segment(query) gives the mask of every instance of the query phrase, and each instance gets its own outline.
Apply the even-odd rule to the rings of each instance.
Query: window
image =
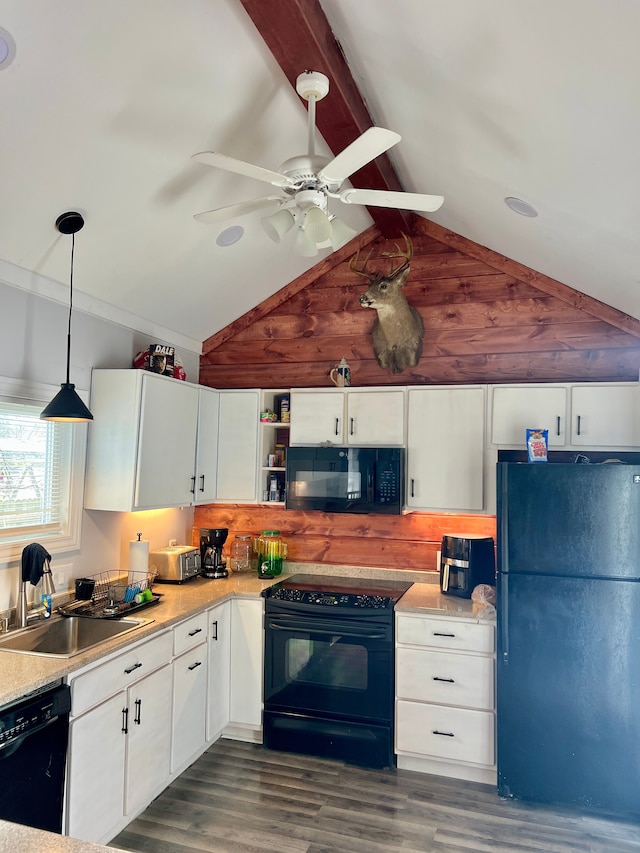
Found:
[[[27,386],[14,380],[0,380],[0,556],[17,557],[27,543],[38,540],[52,553],[68,550],[79,545],[83,465],[86,425],[40,421],[40,411],[58,390],[47,386]]]

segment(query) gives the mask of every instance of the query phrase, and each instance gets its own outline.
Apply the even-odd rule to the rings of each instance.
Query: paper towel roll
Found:
[[[140,572],[147,573],[149,562],[149,540],[131,540],[129,546],[129,571]]]

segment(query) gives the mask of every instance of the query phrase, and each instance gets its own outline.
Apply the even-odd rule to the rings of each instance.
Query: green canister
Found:
[[[281,574],[284,560],[287,556],[287,545],[282,539],[280,535],[280,531],[262,531],[259,537],[255,538],[254,549],[257,554],[257,572],[259,577],[264,578],[271,578]]]

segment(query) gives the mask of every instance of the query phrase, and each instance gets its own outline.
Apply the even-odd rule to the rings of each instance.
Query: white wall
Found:
[[[68,309],[58,303],[0,282],[0,375],[40,383],[58,385],[65,380]],[[170,539],[176,539],[179,544],[191,544],[194,511],[189,508],[132,513],[83,511],[80,550],[54,556],[51,566],[54,576],[62,570],[71,579],[97,572],[127,567],[129,542],[140,531],[153,549],[167,545]],[[89,390],[91,368],[130,368],[134,356],[153,342],[147,334],[74,310],[72,321],[72,346],[70,379],[80,390]],[[15,606],[19,572],[18,563],[0,563],[0,611]],[[178,349],[189,381],[198,382],[198,354]]]

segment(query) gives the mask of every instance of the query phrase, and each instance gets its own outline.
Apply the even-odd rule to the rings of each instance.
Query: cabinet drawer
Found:
[[[174,640],[173,653],[177,656],[204,641],[207,635],[207,615],[205,611],[194,616],[175,626],[173,630]]]
[[[402,644],[428,646],[443,649],[471,651],[490,654],[494,653],[494,624],[481,624],[455,619],[450,620],[424,617],[415,617],[399,615],[397,619],[396,642]]]
[[[172,633],[168,631],[119,655],[72,679],[70,683],[72,696],[72,715],[76,716],[89,708],[98,704],[171,660],[172,646]]]
[[[495,763],[494,728],[494,715],[489,712],[446,707],[402,701],[398,701],[396,713],[397,751],[414,753],[447,759],[491,766]]]
[[[487,710],[494,710],[494,661],[492,657],[449,654],[418,649],[398,648],[397,653],[396,681],[398,698],[407,699]]]

